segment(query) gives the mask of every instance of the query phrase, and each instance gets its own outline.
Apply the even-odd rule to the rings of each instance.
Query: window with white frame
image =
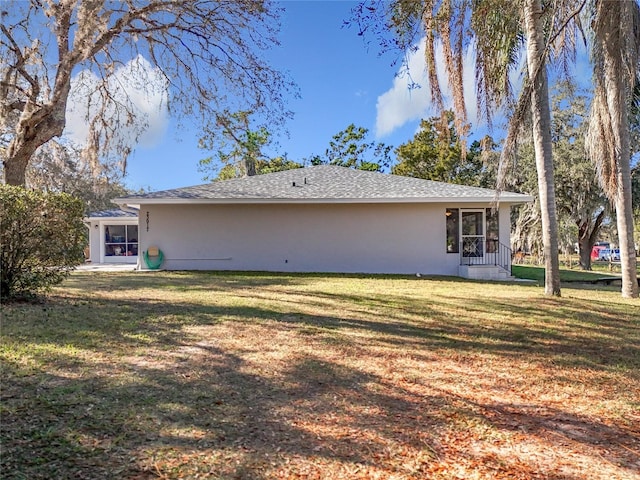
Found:
[[[104,230],[104,234],[105,256],[138,256],[138,225],[105,225]]]

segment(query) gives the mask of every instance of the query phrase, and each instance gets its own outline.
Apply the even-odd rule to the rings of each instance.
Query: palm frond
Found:
[[[627,124],[627,115],[632,114],[639,69],[640,53],[640,7],[635,0],[623,2],[604,0],[596,4],[592,19],[593,39],[591,57],[594,68],[594,92],[585,144],[587,153],[595,164],[603,190],[609,199],[614,203],[620,190],[620,180],[619,171],[623,145],[621,135],[621,125]]]

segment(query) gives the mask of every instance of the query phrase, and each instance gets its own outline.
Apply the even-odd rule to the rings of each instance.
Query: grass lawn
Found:
[[[562,298],[545,298],[538,286],[481,283],[449,278],[425,278],[159,272],[155,273],[76,273],[42,303],[3,305],[0,356],[2,362],[0,478],[6,479],[478,479],[640,479],[640,303],[622,298],[616,288],[564,287]]]
[[[614,277],[621,278],[621,268],[620,263],[612,263],[601,261],[593,261],[591,264],[592,271],[587,271],[579,269],[579,260],[577,255],[573,255],[567,264],[566,256],[561,256],[561,258],[566,260],[560,262],[560,276],[562,282],[574,282],[578,283],[582,282],[589,283],[596,279],[600,279],[613,276]],[[518,278],[534,280],[540,285],[544,285],[544,281],[545,271],[544,266],[528,264],[514,264],[512,267],[512,274]],[[640,279],[640,258],[637,264],[637,274]],[[620,283],[618,283],[618,290],[620,290]]]
[[[587,271],[575,269],[560,268],[560,274],[561,282],[583,282],[587,283],[597,279],[601,279],[607,277],[612,276],[620,278],[621,274],[618,272],[612,272],[601,270],[591,271]],[[512,265],[512,274],[518,278],[534,280],[540,285],[544,285],[545,273],[545,268],[541,266],[521,265]],[[620,292],[620,286],[616,289]]]

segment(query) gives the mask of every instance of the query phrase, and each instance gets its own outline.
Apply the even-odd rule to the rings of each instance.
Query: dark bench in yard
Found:
[[[583,283],[597,284],[610,285],[614,282],[621,282],[623,278],[619,277],[602,277],[593,279],[587,280],[580,281]],[[638,283],[640,286],[640,277],[638,277]]]
[[[620,282],[622,281],[621,277],[602,277],[598,278],[592,279],[585,281],[592,284],[597,284],[610,285],[614,282]]]

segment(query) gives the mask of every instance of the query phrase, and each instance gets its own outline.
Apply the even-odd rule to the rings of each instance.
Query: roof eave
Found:
[[[137,221],[139,217],[135,216],[100,216],[98,217],[85,217],[84,216],[83,221],[88,222],[103,221],[108,220],[127,221],[125,220]]]
[[[200,204],[374,204],[431,203],[493,203],[497,200],[501,203],[520,204],[533,202],[533,197],[519,194],[513,195],[503,195],[496,198],[480,197],[427,197],[373,198],[263,198],[168,198],[117,198],[112,202],[122,205],[137,207],[141,205],[177,205]]]

